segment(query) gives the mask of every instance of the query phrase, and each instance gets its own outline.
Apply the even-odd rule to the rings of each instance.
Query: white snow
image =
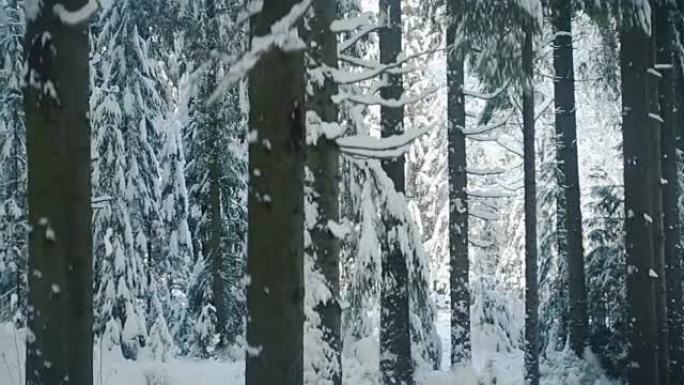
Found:
[[[65,8],[63,4],[57,2],[53,7],[53,11],[59,18],[64,24],[73,25],[79,24],[86,21],[99,9],[99,5],[98,0],[89,0],[86,4],[79,9],[75,11],[70,11]]]

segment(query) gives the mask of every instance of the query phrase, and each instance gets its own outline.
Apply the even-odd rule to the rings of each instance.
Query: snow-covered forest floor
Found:
[[[94,384],[99,385],[240,385],[244,383],[244,360],[197,360],[172,358],[164,362],[149,360],[130,361],[123,358],[118,350],[110,351],[97,342],[94,348]],[[449,370],[449,310],[440,310],[437,319],[437,328],[442,344],[442,371],[424,371],[416,377],[419,385],[519,385],[523,383],[523,351],[516,349],[510,352],[496,351],[497,343],[477,329],[473,330],[473,367],[458,368],[453,371]],[[571,354],[564,352],[550,352],[541,362],[542,385],[618,385],[619,382],[608,379],[603,373],[593,355],[589,354],[586,360],[580,362]],[[25,357],[24,342],[24,331],[15,329],[11,323],[0,324],[0,385],[23,385],[24,371],[23,365]],[[354,353],[344,356],[344,385],[378,385],[378,348],[377,341],[360,340],[350,351]]]

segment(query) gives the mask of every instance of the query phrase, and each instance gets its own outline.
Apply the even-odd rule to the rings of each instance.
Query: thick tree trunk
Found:
[[[665,242],[666,291],[668,318],[670,373],[670,380],[672,385],[684,385],[684,310],[682,260],[684,253],[684,248],[681,243],[681,235],[682,227],[680,220],[679,200],[681,196],[679,173],[680,160],[678,152],[684,151],[684,143],[682,139],[682,133],[684,122],[684,71],[677,56],[669,57],[674,66],[668,82],[665,78],[661,83],[665,89],[661,89],[660,94],[666,93],[667,84],[671,82],[673,95],[670,107],[667,107],[667,102],[661,99],[661,109],[666,113],[671,109],[673,110],[672,123],[668,125],[668,116],[664,114],[665,123],[662,128],[663,174],[666,183],[663,187]],[[674,20],[681,15],[679,9],[671,10],[670,33],[676,33]],[[674,54],[674,47],[671,46],[671,54]]]
[[[554,29],[554,64],[555,74],[554,87],[556,114],[556,153],[559,171],[558,176],[558,184],[561,189],[558,205],[558,226],[563,247],[559,247],[560,257],[565,259],[567,269],[568,295],[567,323],[570,346],[578,356],[582,356],[586,346],[588,325],[582,232],[582,222],[578,165],[574,77],[574,63],[572,37],[572,14],[573,10],[571,2],[566,0],[557,0],[552,3],[552,21]]]
[[[316,131],[313,135],[319,135],[313,143],[307,143],[306,165],[313,178],[311,202],[315,207],[315,218],[307,218],[311,240],[310,253],[314,256],[315,266],[323,275],[332,296],[326,302],[318,304],[315,310],[319,314],[325,341],[331,349],[330,356],[326,357],[328,366],[324,372],[328,381],[333,385],[341,385],[342,379],[341,354],[342,343],[341,338],[340,275],[340,246],[339,241],[328,228],[328,221],[338,222],[339,218],[339,153],[334,140],[326,138],[319,127],[321,123],[338,123],[338,107],[332,101],[332,96],[337,94],[338,88],[332,77],[326,76],[322,84],[315,79],[308,79],[311,90],[307,103],[307,124]],[[319,0],[313,2],[313,17],[308,20],[308,38],[309,42],[308,59],[312,70],[322,66],[337,68],[337,38],[330,28],[331,23],[336,19],[336,0]]]
[[[526,284],[525,297],[525,380],[527,385],[539,385],[539,361],[538,294],[537,243],[536,190],[535,139],[535,123],[533,77],[533,47],[531,27],[527,25],[525,33],[522,56],[523,69],[525,77],[523,89],[523,135],[524,157],[524,185],[525,219],[525,280]]]
[[[414,383],[411,352],[409,306],[409,283],[407,263],[407,257],[403,252],[400,242],[396,237],[397,229],[401,224],[389,214],[384,219],[386,237],[382,243],[382,275],[383,279],[381,299],[380,352],[380,366],[383,384],[388,385],[410,385]],[[380,62],[385,64],[395,62],[402,50],[401,0],[379,0],[380,13],[388,25],[379,31]],[[381,124],[383,137],[399,134],[403,131],[404,107],[394,108],[381,106]],[[394,183],[396,190],[402,194],[405,190],[405,160],[403,156],[389,160],[383,160],[382,167]],[[400,99],[403,93],[402,75],[386,74],[387,86],[381,89],[381,96],[386,99]]]
[[[28,161],[29,223],[32,228],[29,237],[29,302],[28,325],[34,337],[27,340],[26,383],[32,385],[93,384],[92,363],[93,340],[92,327],[92,257],[91,214],[89,95],[89,61],[88,20],[76,25],[63,24],[52,10],[58,4],[69,10],[77,10],[85,4],[86,0],[69,0],[57,1],[43,0],[41,12],[33,19],[27,18],[28,22],[25,42],[28,67],[24,92],[24,106],[26,117]]]
[[[280,384],[285,385],[303,385],[303,329],[304,313],[303,300],[304,288],[303,283],[304,175],[305,133],[304,66],[303,53],[299,51],[284,52],[276,49],[266,53],[251,71],[249,80],[250,126],[258,136],[249,144],[249,169],[250,181],[248,201],[248,259],[247,268],[250,281],[247,291],[248,320],[247,333],[246,385]],[[252,38],[269,34],[272,24],[285,16],[297,2],[293,0],[264,0],[262,12],[252,19]]]
[[[453,49],[447,56],[448,118],[449,203],[450,280],[451,320],[451,365],[468,362],[471,358],[470,320],[469,264],[468,247],[468,215],[466,139],[463,131],[466,123],[464,91],[464,58],[461,49]],[[447,29],[447,44],[454,44],[458,38],[459,20],[464,9],[462,0],[447,1],[447,18],[449,22]]]
[[[654,186],[648,181],[652,181],[653,163],[659,161],[653,152],[653,146],[647,145],[653,141],[655,120],[650,117],[654,83],[647,71],[653,64],[653,43],[639,24],[625,27],[620,33],[621,56],[620,61],[622,77],[623,135],[627,272],[628,318],[632,321],[629,326],[630,334],[628,375],[629,383],[633,385],[648,384],[658,385],[658,362],[657,355],[658,335],[656,319],[654,265],[654,197]]]

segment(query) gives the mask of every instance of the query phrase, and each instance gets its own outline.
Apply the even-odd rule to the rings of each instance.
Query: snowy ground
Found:
[[[199,361],[173,359],[166,362],[134,362],[125,360],[118,355],[96,347],[94,351],[94,367],[95,385],[239,385],[243,383],[244,362]],[[505,353],[490,350],[484,338],[475,331],[474,335],[473,360],[474,368],[459,368],[453,371],[447,370],[417,374],[419,385],[523,385],[523,356],[521,350]],[[569,354],[558,351],[544,360],[541,367],[542,385],[620,385],[604,378],[593,356],[581,362]],[[21,331],[16,331],[11,324],[1,324],[0,329],[0,385],[23,385],[23,372],[24,350]],[[361,341],[356,347],[354,357],[347,357],[344,364],[345,376],[345,385],[377,385],[377,345],[371,341]],[[442,368],[449,368],[449,312],[442,311],[438,314],[437,327],[442,341],[443,351]]]

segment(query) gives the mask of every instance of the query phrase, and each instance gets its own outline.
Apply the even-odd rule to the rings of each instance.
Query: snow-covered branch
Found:
[[[502,86],[490,93],[482,93],[474,91],[464,89],[463,92],[464,95],[474,97],[478,99],[487,100],[493,99],[499,95],[508,87],[509,82],[507,79]]]
[[[297,23],[305,14],[309,8],[312,0],[305,0],[294,5],[289,13],[272,25],[270,33],[264,36],[253,37],[251,43],[251,49],[247,52],[231,66],[227,73],[211,95],[208,101],[209,105],[215,103],[221,95],[231,88],[251,70],[256,65],[263,55],[276,48],[286,52],[295,51],[305,49],[305,43],[301,40],[295,27]]]
[[[431,89],[419,95],[413,96],[403,96],[399,99],[386,99],[374,94],[352,94],[344,92],[340,92],[332,97],[333,102],[338,104],[344,101],[347,101],[359,104],[371,106],[372,105],[379,105],[391,108],[399,108],[408,104],[412,104],[420,101],[426,97],[434,93],[438,89]]]
[[[357,135],[338,138],[336,142],[342,152],[351,155],[373,158],[394,158],[405,154],[408,150],[408,146],[418,138],[427,133],[431,129],[427,128],[422,130],[413,130],[405,132],[401,134],[383,138],[378,138],[365,135]]]
[[[63,24],[72,25],[80,24],[90,19],[100,7],[99,0],[89,0],[86,4],[79,9],[74,11],[67,10],[63,4],[57,2],[53,7],[53,13],[60,19]]]

